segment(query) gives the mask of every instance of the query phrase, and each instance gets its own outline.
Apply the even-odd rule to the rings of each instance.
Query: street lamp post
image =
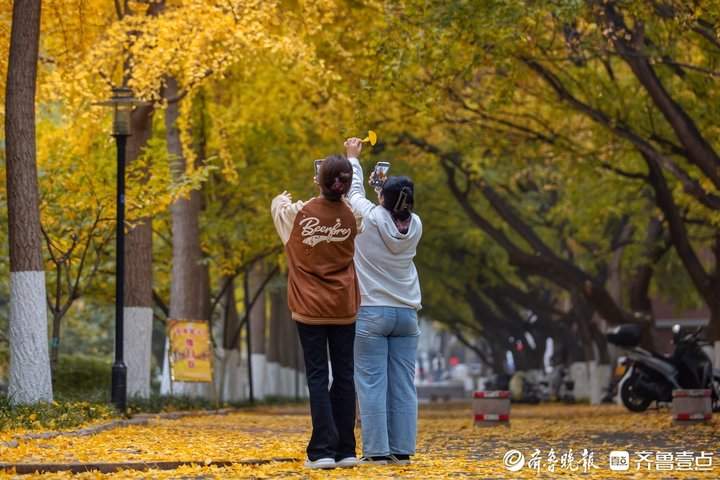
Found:
[[[116,221],[116,277],[115,320],[115,355],[112,367],[111,400],[118,410],[124,413],[126,409],[127,395],[127,368],[124,361],[124,272],[125,180],[125,157],[127,138],[130,134],[130,119],[133,106],[141,103],[134,99],[131,89],[124,87],[113,87],[111,100],[97,104],[113,107],[113,120],[112,135],[116,141],[117,164]]]

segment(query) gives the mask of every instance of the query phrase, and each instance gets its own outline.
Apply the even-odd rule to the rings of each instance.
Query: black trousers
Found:
[[[307,448],[308,458],[312,461],[322,458],[333,458],[338,460],[355,455],[356,444],[354,433],[356,406],[356,398],[353,373],[354,367],[353,351],[355,331],[355,325],[310,325],[296,322],[303,351],[310,398],[311,415],[313,428],[311,438]],[[333,381],[329,389],[328,350],[332,367]]]

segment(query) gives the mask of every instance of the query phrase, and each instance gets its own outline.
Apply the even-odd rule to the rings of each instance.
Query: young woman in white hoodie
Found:
[[[364,463],[408,463],[415,452],[417,424],[417,396],[414,384],[416,354],[419,333],[417,312],[421,307],[421,295],[417,271],[413,261],[422,232],[422,224],[419,216],[412,212],[414,203],[414,184],[408,177],[389,177],[378,196],[379,205],[367,199],[363,184],[363,173],[358,157],[362,149],[362,141],[356,137],[346,140],[347,156],[353,167],[353,179],[347,197],[354,211],[364,218],[365,231],[355,238],[355,264],[360,287],[361,301],[356,323],[355,350],[355,379],[361,416]]]

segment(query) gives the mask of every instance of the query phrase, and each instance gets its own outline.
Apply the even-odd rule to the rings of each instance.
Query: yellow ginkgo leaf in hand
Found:
[[[375,131],[371,130],[368,131],[368,136],[363,139],[362,142],[369,142],[373,147],[377,142],[377,135]]]

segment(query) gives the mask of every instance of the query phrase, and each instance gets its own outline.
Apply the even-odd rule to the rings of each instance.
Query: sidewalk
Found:
[[[356,478],[655,478],[720,478],[720,419],[716,417],[711,424],[688,427],[672,426],[668,410],[631,414],[616,406],[591,407],[587,405],[513,406],[510,427],[473,427],[469,403],[422,407],[419,428],[418,451],[413,464],[407,467],[366,467],[328,472],[311,472],[302,468],[305,445],[309,435],[310,423],[306,408],[261,408],[222,415],[150,420],[148,424],[115,428],[90,436],[23,440],[15,448],[0,446],[0,461],[4,463],[35,463],[192,462],[198,463],[171,470],[125,471],[112,474],[85,473],[72,476],[69,472],[45,474],[41,478]],[[535,449],[539,449],[539,473],[527,464],[517,472],[508,471],[502,458],[511,449],[519,450],[529,463]],[[608,454],[615,449],[629,451],[630,469],[626,472],[611,472],[608,463]],[[221,468],[214,463],[274,459],[298,459],[261,465],[232,464]],[[552,448],[556,456],[555,471],[550,473],[548,459]],[[681,457],[691,461],[692,470],[682,471]],[[711,470],[702,472],[696,469],[707,464],[707,458],[712,458]],[[636,469],[639,451],[646,453],[640,470]],[[698,467],[694,462],[701,452],[706,452]],[[590,452],[597,468],[587,465]],[[693,453],[693,457],[677,455],[684,451]],[[0,478],[13,478],[12,474],[6,471]],[[657,471],[669,465],[673,470]]]

